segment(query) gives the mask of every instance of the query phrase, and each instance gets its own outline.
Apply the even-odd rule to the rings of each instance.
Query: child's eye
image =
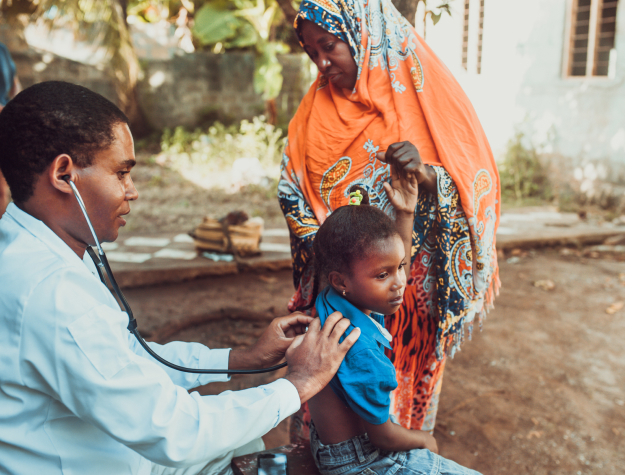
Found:
[[[377,276],[378,279],[383,279],[387,277],[388,275],[387,271],[382,273]]]
[[[129,172],[127,171],[121,171],[117,173],[120,180],[124,179]]]

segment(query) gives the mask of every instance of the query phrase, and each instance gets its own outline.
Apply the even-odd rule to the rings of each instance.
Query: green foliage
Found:
[[[161,138],[161,154],[156,158],[157,162],[181,173],[186,177],[193,176],[194,182],[204,184],[210,181],[213,186],[226,185],[215,179],[211,182],[211,176],[217,177],[229,170],[236,159],[253,157],[257,158],[268,176],[276,176],[286,138],[283,135],[282,130],[266,122],[262,115],[250,121],[244,120],[238,125],[226,126],[217,121],[206,130],[198,129],[190,131],[178,126],[174,130],[165,129]]]
[[[527,140],[522,132],[517,132],[514,138],[509,141],[508,148],[504,161],[499,165],[499,169],[502,193],[502,199],[510,201],[520,201],[530,199],[551,200],[553,197],[551,184],[546,169],[541,162],[534,147],[526,144]]]
[[[76,0],[0,0],[0,12],[10,18],[13,13],[17,14],[23,11],[30,11],[29,22],[43,21],[50,29],[56,24],[64,24],[72,26],[75,31],[85,36],[95,45],[105,47],[107,54],[107,70],[116,83],[116,87],[121,107],[126,112],[130,112],[132,121],[132,105],[135,105],[134,89],[136,85],[140,69],[125,19],[120,0],[104,0],[98,1]]]
[[[426,19],[429,14],[433,24],[436,25],[440,20],[444,11],[450,16],[452,15],[450,2],[444,2],[435,7],[436,12],[428,7],[427,0],[417,0],[417,6],[419,2],[423,2],[425,6],[423,21],[424,21],[424,40],[426,36],[426,25],[427,27]]]
[[[277,54],[287,53],[288,49],[285,45],[277,42],[267,42],[262,50],[256,55],[254,78],[254,86],[256,93],[262,94],[264,100],[268,100],[276,98],[280,92],[283,83],[282,66],[278,61]]]
[[[233,40],[237,40],[242,36],[248,39],[246,46],[254,45],[256,39],[253,33],[251,39],[248,28],[243,36],[241,33],[246,23],[236,15],[236,11],[231,8],[231,3],[226,0],[217,0],[206,4],[199,9],[195,16],[194,26],[192,32],[197,41],[203,45],[213,45],[217,43],[223,43]]]
[[[201,46],[219,46],[218,50],[225,49],[239,49],[253,47],[256,53],[254,80],[254,87],[257,93],[262,94],[264,101],[275,99],[280,92],[283,80],[282,73],[282,67],[277,58],[277,54],[286,53],[290,50],[284,43],[270,39],[272,28],[279,9],[276,0],[210,0],[196,13],[193,33],[195,38]]]

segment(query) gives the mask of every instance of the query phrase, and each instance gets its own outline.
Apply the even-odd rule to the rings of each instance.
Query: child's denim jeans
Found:
[[[313,423],[310,423],[310,441],[312,453],[316,463],[322,475],[409,475],[480,475],[479,472],[463,467],[452,461],[448,460],[425,449],[417,449],[407,452],[386,452],[374,447],[366,434],[332,445],[325,445],[321,443]]]

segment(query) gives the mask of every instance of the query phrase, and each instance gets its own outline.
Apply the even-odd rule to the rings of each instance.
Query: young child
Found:
[[[315,306],[322,325],[331,313],[338,310],[353,323],[346,335],[356,326],[362,331],[359,339],[347,354],[336,375],[325,389],[308,402],[312,420],[310,427],[311,449],[320,472],[327,475],[384,474],[479,474],[437,455],[437,442],[428,432],[407,429],[389,420],[390,392],[397,387],[394,366],[384,353],[384,348],[392,348],[391,336],[384,328],[384,316],[396,312],[400,306],[409,271],[414,209],[417,203],[418,185],[413,175],[393,178],[393,188],[385,182],[385,188],[396,214],[395,221],[374,206],[368,206],[368,197],[364,189],[351,189],[349,205],[338,208],[328,217],[318,231],[313,245],[316,271],[314,286]],[[328,285],[318,294],[321,281]]]

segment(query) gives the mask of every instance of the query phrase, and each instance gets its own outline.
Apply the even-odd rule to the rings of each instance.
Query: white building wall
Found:
[[[617,13],[616,51],[617,59],[614,77],[569,78],[562,74],[570,0],[486,0],[485,9],[482,65],[482,73],[478,75],[470,63],[467,72],[461,66],[464,0],[454,0],[452,17],[444,15],[436,26],[428,24],[426,29],[427,41],[455,75],[471,99],[498,159],[505,153],[507,143],[517,129],[525,132],[539,150],[560,155],[571,160],[572,165],[598,160],[625,164],[625,2],[619,2]],[[479,6],[479,0],[470,0]]]

